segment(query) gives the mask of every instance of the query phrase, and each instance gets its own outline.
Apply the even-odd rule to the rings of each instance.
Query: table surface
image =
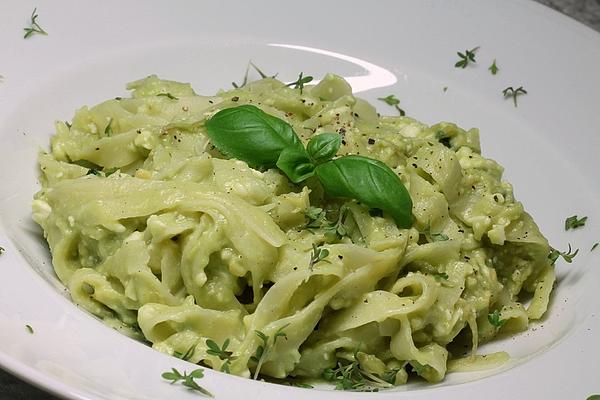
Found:
[[[535,0],[561,12],[589,26],[600,32],[600,0]],[[0,369],[0,400],[56,400],[56,398],[24,382]]]

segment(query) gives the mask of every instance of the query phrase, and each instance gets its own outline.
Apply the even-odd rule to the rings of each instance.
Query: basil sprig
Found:
[[[276,166],[285,173],[292,182],[299,183],[315,175],[329,196],[353,198],[375,209],[380,209],[392,216],[399,227],[408,229],[412,224],[411,214],[412,202],[408,192],[398,177],[386,164],[370,158],[352,155],[332,159],[336,154],[341,144],[341,137],[334,133],[323,133],[312,137],[305,148],[291,126],[286,122],[251,105],[244,105],[222,110],[206,121],[207,133],[213,144],[224,155],[242,160],[254,167],[268,168]]]
[[[335,156],[341,144],[341,135],[334,133],[322,133],[311,138],[307,145],[307,151],[310,158],[314,163],[319,164],[329,160]]]
[[[357,199],[372,208],[383,210],[390,213],[399,226],[406,228],[411,226],[412,201],[408,192],[397,176],[387,165],[380,161],[362,156],[350,155],[335,159],[319,165],[315,169],[315,174],[329,195],[336,197],[345,197]]]
[[[222,153],[227,156],[245,161],[253,167],[274,167],[282,151],[286,148],[293,148],[299,151],[305,151],[302,143],[289,124],[282,120],[266,113],[252,105],[243,105],[238,107],[228,108],[217,112],[213,117],[206,121],[206,128],[213,145]]]
[[[314,169],[315,167],[308,156],[304,148],[300,149],[293,147],[288,147],[281,152],[277,161],[276,166],[285,173],[292,182],[299,183],[308,178],[314,175]]]

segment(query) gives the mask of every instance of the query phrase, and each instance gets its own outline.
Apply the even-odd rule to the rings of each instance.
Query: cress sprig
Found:
[[[565,231],[567,230],[574,229],[585,226],[586,220],[587,222],[588,217],[586,216],[580,218],[579,219],[577,215],[573,215],[573,216],[566,218],[564,228],[565,226]]]
[[[236,359],[232,351],[228,351],[227,349],[230,343],[230,339],[228,337],[223,343],[220,348],[217,343],[210,339],[206,339],[206,344],[208,348],[206,352],[207,354],[219,357],[220,360],[224,361],[220,369],[222,373],[223,372],[230,373],[231,360],[232,361]]]
[[[34,9],[30,17],[30,26],[24,28],[25,33],[24,35],[25,40],[35,34],[45,35],[49,34],[41,27],[37,21],[38,16],[37,12],[37,8],[34,8]]]
[[[574,257],[578,254],[579,250],[580,249],[577,249],[573,252],[570,244],[568,244],[568,249],[566,252],[562,252],[554,248],[550,247],[550,252],[548,256],[551,265],[554,265],[556,261],[559,257],[562,257],[564,261],[568,263],[572,263]]]
[[[255,372],[254,370],[253,379],[255,380],[258,378],[261,368],[269,353],[276,344],[278,338],[287,338],[287,334],[283,330],[290,324],[286,324],[281,327],[275,332],[271,341],[270,342],[270,337],[261,331],[255,329],[255,335],[263,342],[257,348],[254,355],[249,359],[256,363]]]
[[[194,379],[199,379],[204,376],[203,369],[199,368],[188,374],[185,370],[182,374],[177,369],[173,368],[171,371],[165,372],[161,375],[163,379],[171,381],[171,384],[179,383],[193,391],[196,391],[205,395],[209,397],[214,397],[212,393],[207,390],[199,385]]]
[[[379,97],[378,100],[380,100],[386,103],[387,105],[394,106],[401,116],[405,116],[405,111],[401,108],[399,107],[400,101],[394,94],[391,94],[385,97]]]
[[[303,76],[303,72],[300,72],[299,76],[297,80],[286,85],[287,86],[294,86],[294,89],[299,89],[301,94],[302,94],[303,90],[305,84],[310,82],[314,79],[313,78],[312,76]]]
[[[513,102],[515,107],[517,107],[518,96],[528,94],[528,92],[521,86],[515,89],[511,86],[506,88],[502,91],[502,93],[505,98],[511,98],[512,96]]]
[[[459,61],[455,63],[455,67],[458,68],[465,68],[471,63],[476,63],[475,55],[476,51],[480,48],[478,46],[470,50],[466,50],[463,54],[462,52],[457,52],[457,56],[458,55],[460,59]]]

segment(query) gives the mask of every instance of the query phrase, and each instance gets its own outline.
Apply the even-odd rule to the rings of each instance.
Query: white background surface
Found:
[[[581,249],[573,264],[558,263],[559,280],[549,318],[527,333],[499,342],[490,349],[506,349],[513,357],[515,367],[475,381],[483,374],[450,374],[445,382],[434,386],[417,385],[401,388],[404,398],[422,399],[443,396],[550,399],[583,398],[600,391],[596,363],[600,350],[600,301],[594,290],[600,279],[599,252],[589,253],[592,243],[600,241],[599,126],[600,38],[598,34],[536,4],[524,1],[451,0],[447,1],[388,1],[369,6],[363,3],[310,1],[291,7],[272,1],[214,4],[194,2],[148,2],[135,4],[110,1],[87,4],[74,1],[4,2],[0,10],[0,73],[5,79],[0,85],[0,172],[3,184],[0,188],[0,244],[8,250],[0,258],[0,366],[69,398],[118,399],[198,398],[163,382],[159,375],[173,366],[190,370],[192,365],[163,355],[113,332],[68,301],[51,271],[46,249],[29,217],[29,202],[36,189],[35,158],[38,146],[46,146],[55,119],[69,119],[77,107],[124,94],[124,83],[154,73],[166,78],[192,82],[198,93],[209,94],[242,77],[248,59],[285,80],[293,80],[301,70],[316,77],[331,71],[351,78],[363,97],[376,102],[375,98],[395,92],[408,114],[429,123],[446,120],[480,128],[483,153],[503,164],[517,194],[555,246],[564,250],[568,242]],[[255,382],[208,371],[202,383],[219,398],[276,398],[284,395],[296,398],[363,398],[374,394],[310,391]],[[34,6],[38,6],[39,22],[51,35],[22,40],[22,30]],[[480,45],[476,68],[454,69],[457,52]],[[575,232],[563,232],[564,218],[575,213],[590,216],[588,226]],[[522,85],[529,91],[516,108],[500,94],[504,87]],[[329,55],[279,46],[271,44],[286,44],[330,51]],[[497,76],[490,75],[487,67],[495,57],[501,70]],[[27,333],[24,324],[33,325],[36,334]],[[391,391],[376,396],[396,397]],[[378,103],[381,112],[393,112]]]

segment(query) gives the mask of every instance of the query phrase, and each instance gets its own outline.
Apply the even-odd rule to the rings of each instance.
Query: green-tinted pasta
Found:
[[[123,332],[144,338],[160,351],[245,377],[320,377],[331,368],[354,361],[371,386],[384,388],[405,383],[411,374],[435,383],[442,380],[447,372],[494,367],[507,360],[507,353],[476,356],[477,346],[500,333],[526,330],[530,321],[541,318],[546,311],[555,277],[548,257],[549,245],[521,204],[514,199],[511,185],[502,180],[502,166],[480,155],[478,134],[445,122],[429,127],[408,117],[380,117],[369,103],[353,96],[346,81],[330,74],[319,83],[297,91],[270,77],[211,97],[197,96],[187,84],[161,80],[153,76],[129,84],[133,97],[109,100],[94,107],[78,110],[70,126],[58,121],[50,152],[39,155],[42,188],[33,201],[33,219],[42,226],[51,249],[54,268],[76,303]],[[336,156],[361,155],[381,160],[395,172],[407,189],[412,200],[412,228],[400,230],[391,217],[374,211],[354,200],[328,198],[315,177],[294,185],[279,169],[256,170],[241,161],[224,157],[209,142],[204,122],[221,109],[249,103],[289,123],[305,146],[312,136],[327,132],[339,135],[342,141]],[[209,353],[207,338],[221,344],[228,338],[231,360]],[[532,298],[528,306],[520,302],[526,293]]]

